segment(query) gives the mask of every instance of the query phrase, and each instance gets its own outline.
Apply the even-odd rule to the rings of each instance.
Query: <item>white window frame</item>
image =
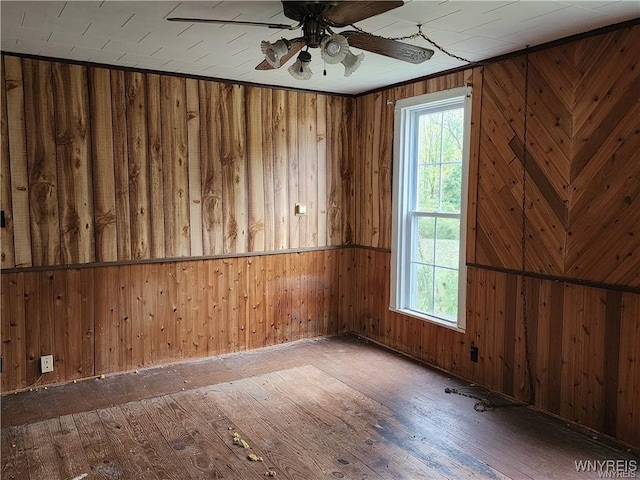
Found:
[[[468,184],[470,149],[471,109],[472,87],[466,86],[396,101],[394,115],[394,164],[392,222],[391,275],[390,310],[459,331],[464,332],[466,327],[466,280],[467,276],[466,259]],[[458,280],[458,309],[456,322],[409,308],[411,288],[409,274],[411,249],[410,226],[414,216],[419,215],[411,210],[415,193],[415,182],[413,176],[415,165],[415,144],[413,131],[410,127],[412,113],[427,108],[441,108],[461,100],[464,107],[464,120],[462,160],[459,261]]]

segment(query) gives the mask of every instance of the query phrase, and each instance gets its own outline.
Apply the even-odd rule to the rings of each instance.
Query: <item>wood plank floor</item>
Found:
[[[392,352],[353,337],[336,337],[296,342],[282,346],[116,375],[2,396],[2,479],[208,479],[217,478],[240,479],[264,478],[268,471],[283,479],[578,479],[599,478],[598,472],[577,472],[575,460],[623,460],[640,463],[639,455],[580,432],[559,421],[522,406],[476,413],[473,399],[445,393],[445,388],[464,388],[464,383]],[[248,443],[249,449],[233,444],[234,432]],[[256,462],[247,459],[252,452],[263,460]]]

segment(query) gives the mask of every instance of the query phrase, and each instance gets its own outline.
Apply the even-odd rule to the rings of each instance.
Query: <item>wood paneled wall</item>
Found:
[[[2,55],[2,145],[1,208],[6,212],[7,226],[2,232],[1,268],[65,265],[287,250],[292,248],[333,246],[351,243],[353,215],[350,130],[353,98],[270,89],[170,76],[45,61]],[[307,216],[294,216],[295,203],[307,204]]]
[[[3,56],[2,161],[0,199],[9,224],[2,232],[2,268],[18,267],[2,274],[3,390],[23,387],[37,378],[38,355],[54,351],[60,366],[51,381],[126,370],[178,359],[258,347],[302,337],[352,330],[483,385],[525,400],[529,398],[526,337],[538,407],[640,447],[640,305],[639,218],[640,176],[638,113],[640,27],[635,26],[492,64],[351,99]],[[393,110],[386,102],[470,83],[474,86],[467,259],[469,263],[467,331],[462,333],[388,312]],[[122,261],[266,251],[356,244],[339,250],[161,263],[116,264]],[[114,265],[38,271],[27,267],[114,261]],[[526,222],[525,276],[520,272],[523,216]],[[309,215],[295,218],[292,205],[306,202]],[[469,346],[479,346],[480,362],[469,362]],[[523,170],[526,174],[526,207],[522,210]],[[527,316],[528,336],[524,335],[523,310]]]
[[[8,391],[26,387],[37,381],[39,385],[152,366],[182,359],[215,355],[279,344],[299,339],[344,332],[349,304],[340,288],[342,264],[350,260],[350,249],[332,249],[306,252],[159,263],[148,263],[6,273],[1,275],[3,360],[2,391]],[[39,359],[44,354],[54,354],[55,370],[40,377]]]
[[[640,447],[640,294],[640,131],[638,127],[640,79],[640,26],[633,26],[532,53],[520,56],[481,67],[360,97],[356,104],[358,127],[355,164],[357,217],[356,243],[368,248],[355,250],[350,268],[355,272],[353,331],[493,389],[526,401],[530,398],[525,343],[527,336],[537,407]],[[469,264],[466,334],[389,312],[389,291],[393,109],[388,101],[467,84],[474,87],[472,123],[467,260]],[[515,275],[522,270],[522,217],[526,220],[525,245],[525,276]],[[472,344],[479,346],[480,362],[471,364],[468,350]],[[523,297],[526,301],[528,336],[523,333]],[[523,168],[526,164],[526,204],[523,212]],[[526,160],[523,152],[526,109]]]
[[[640,295],[536,278],[525,277],[527,323],[531,364],[535,386],[535,405],[542,409],[612,436],[631,445],[640,447]],[[355,276],[353,306],[355,310],[353,330],[364,336],[451,372],[472,382],[526,401],[530,399],[529,379],[526,366],[522,301],[523,276],[482,268],[468,267],[467,331],[463,333],[388,311],[390,254],[380,250],[355,248],[349,261]],[[470,345],[479,347],[479,362],[470,362]]]
[[[640,132],[638,128],[640,76],[638,71],[640,28],[636,26],[531,54],[528,67],[528,84],[525,89],[526,57],[521,57],[505,62],[488,65],[483,73],[476,251],[476,263],[513,269],[522,268],[521,232],[523,167],[526,162],[526,270],[534,272],[624,286],[640,287],[639,237],[640,215]],[[523,147],[525,95],[527,95],[527,149],[525,162]]]
[[[471,83],[474,89],[469,197],[469,232],[467,260],[471,263],[516,270],[522,270],[522,196],[524,153],[524,99],[527,94],[526,209],[526,252],[525,267],[527,271],[620,286],[640,287],[640,131],[637,120],[640,116],[640,75],[638,50],[640,27],[634,26],[529,54],[528,83],[525,88],[526,55],[478,68],[379,92],[358,98],[356,112],[358,120],[356,171],[356,245],[390,249],[392,148],[393,136],[393,101]]]

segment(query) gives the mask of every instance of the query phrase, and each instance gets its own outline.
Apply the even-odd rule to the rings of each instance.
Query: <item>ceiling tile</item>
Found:
[[[434,49],[435,53],[431,60],[417,66],[366,51],[361,68],[350,77],[344,78],[342,65],[327,65],[327,76],[322,74],[325,68],[318,49],[311,49],[313,77],[309,82],[294,80],[287,71],[288,64],[277,70],[256,71],[254,67],[264,59],[260,51],[260,42],[300,36],[302,31],[277,30],[260,27],[169,22],[165,19],[170,16],[194,17],[294,24],[283,15],[281,1],[135,1],[37,1],[33,2],[1,1],[2,48],[4,52],[24,53],[100,63],[190,74],[270,85],[346,93],[357,93],[462,66],[464,62],[447,56],[422,38],[406,39],[408,43]],[[533,45],[640,16],[640,1],[497,1],[413,0],[400,7],[358,23],[358,27],[384,37],[400,37],[417,34],[419,24],[426,35],[445,49],[476,62]]]

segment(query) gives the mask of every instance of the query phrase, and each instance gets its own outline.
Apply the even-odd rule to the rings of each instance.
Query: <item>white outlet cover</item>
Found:
[[[46,373],[53,372],[54,368],[54,359],[53,355],[45,355],[41,357],[41,371],[42,373]]]

